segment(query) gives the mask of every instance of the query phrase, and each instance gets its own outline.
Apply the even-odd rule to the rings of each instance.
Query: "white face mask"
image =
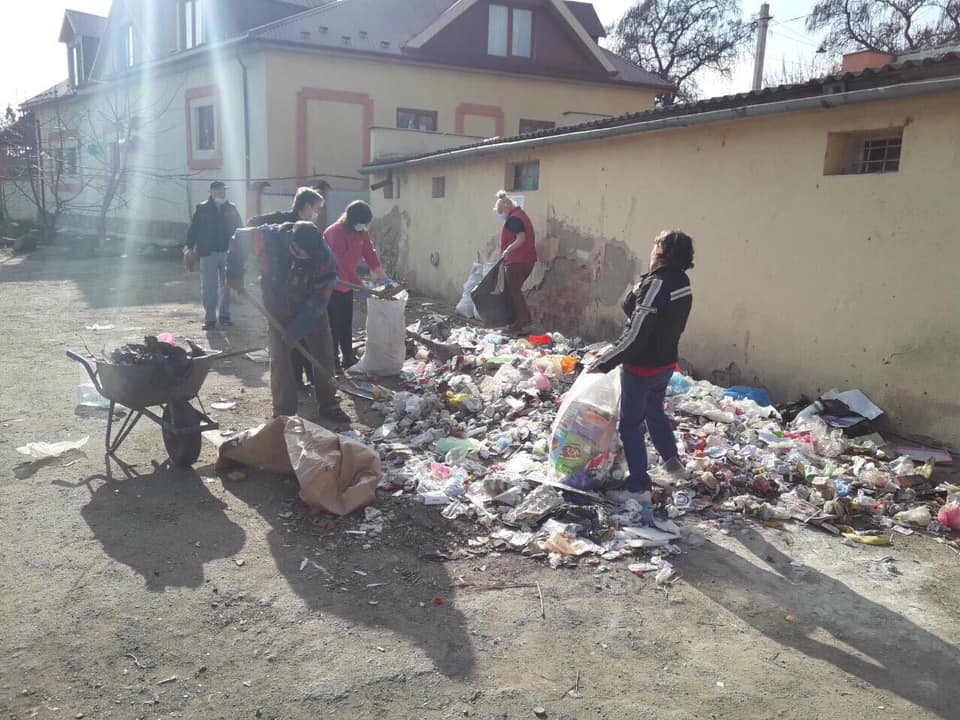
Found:
[[[213,199],[215,204],[219,206],[223,206],[226,202],[226,198],[224,198],[214,197]]]
[[[501,212],[500,211],[499,215],[505,222],[509,217],[509,213],[505,212]]]
[[[358,224],[360,223],[353,225],[353,229],[357,232],[363,232],[366,230],[367,226],[364,224]]]

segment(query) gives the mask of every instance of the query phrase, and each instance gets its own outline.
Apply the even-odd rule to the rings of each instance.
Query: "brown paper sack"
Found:
[[[346,515],[375,501],[375,490],[382,474],[380,459],[377,452],[361,443],[342,437],[299,417],[280,417],[260,427],[247,431],[228,441],[220,447],[220,458],[262,468],[270,472],[296,475],[301,488],[300,498],[312,507],[340,515]]]

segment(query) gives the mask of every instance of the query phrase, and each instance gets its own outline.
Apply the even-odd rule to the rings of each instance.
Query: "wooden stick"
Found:
[[[541,618],[545,619],[545,614],[544,603],[541,586],[539,582],[537,582],[536,585],[538,591],[539,599],[540,604]]]

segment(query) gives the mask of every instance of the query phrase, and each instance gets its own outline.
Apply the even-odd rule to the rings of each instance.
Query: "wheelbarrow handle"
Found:
[[[81,364],[87,372],[91,381],[98,392],[98,393],[102,394],[101,387],[98,380],[97,373],[88,360],[84,357],[73,351],[67,350],[65,355],[69,358]]]

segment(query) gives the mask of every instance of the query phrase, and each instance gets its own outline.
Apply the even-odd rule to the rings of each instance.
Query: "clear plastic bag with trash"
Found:
[[[619,437],[617,431],[621,390],[619,369],[606,373],[583,373],[577,380],[561,404],[552,429],[549,470],[551,477],[578,489],[589,490],[601,489],[613,484],[610,476],[619,448]]]
[[[469,276],[463,286],[463,293],[461,298],[456,307],[456,312],[461,316],[472,319],[480,319],[471,295],[472,292],[484,277],[493,267],[492,263],[475,262],[472,266]]]

